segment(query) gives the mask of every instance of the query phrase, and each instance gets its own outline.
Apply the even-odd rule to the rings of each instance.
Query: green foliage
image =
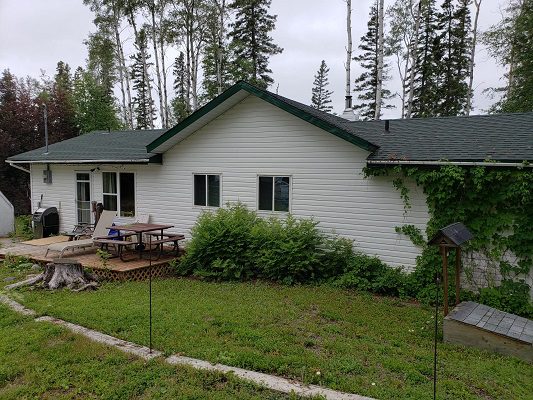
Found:
[[[394,228],[397,233],[401,233],[409,237],[413,244],[417,246],[424,246],[425,242],[424,238],[420,229],[411,224],[408,225],[398,226]]]
[[[338,274],[347,263],[353,253],[352,242],[345,239],[329,239],[318,230],[316,222],[310,219],[297,219],[289,215],[283,220],[275,218],[265,219],[261,218],[241,204],[236,204],[210,212],[202,213],[192,231],[192,239],[187,248],[187,252],[177,269],[180,274],[193,274],[202,278],[218,280],[246,280],[260,278],[288,284],[319,281]]]
[[[10,233],[10,236],[18,238],[22,240],[30,240],[34,238],[33,230],[31,225],[32,219],[32,215],[20,215],[15,218],[15,231]]]
[[[108,260],[110,259],[112,255],[107,251],[101,249],[97,249],[96,253],[101,262],[103,267],[106,268],[107,268],[108,264]]]
[[[322,60],[319,69],[314,77],[313,87],[312,90],[311,107],[321,111],[330,112],[333,110],[333,106],[330,104],[332,101],[330,96],[334,93],[326,88],[329,84],[328,76],[329,70],[324,60]]]
[[[234,0],[227,6],[236,13],[234,22],[230,25],[232,29],[228,35],[231,39],[230,48],[233,54],[231,65],[232,69],[230,72],[233,76],[233,81],[246,80],[252,84],[265,89],[274,81],[270,75],[272,71],[268,68],[269,56],[281,53],[284,50],[275,44],[270,34],[274,29],[277,16],[268,13],[272,0]]]
[[[500,286],[480,289],[479,294],[474,297],[477,301],[503,311],[525,316],[529,318],[533,318],[533,306],[530,301],[529,286],[523,280],[517,281],[507,280],[503,280]]]
[[[2,263],[3,267],[4,267],[11,271],[25,271],[31,268],[33,264],[27,257],[14,255],[7,253]]]
[[[405,292],[406,275],[401,270],[401,268],[390,268],[378,258],[362,254],[354,254],[350,259],[342,274],[332,280],[333,285],[339,287],[368,291],[379,294],[394,296],[403,296]]]
[[[426,231],[426,237],[430,238],[442,227],[458,221],[463,222],[475,237],[464,246],[465,253],[480,253],[487,257],[490,263],[497,265],[505,283],[502,287],[485,291],[480,299],[490,296],[510,297],[513,292],[514,299],[522,292],[525,283],[512,285],[510,281],[530,272],[533,265],[533,191],[533,172],[529,169],[512,169],[481,167],[470,168],[448,165],[437,168],[427,169],[408,167],[396,167],[392,170],[384,168],[367,168],[364,173],[368,176],[381,176],[389,173],[396,177],[397,183],[395,187],[401,191],[401,197],[408,201],[408,192],[401,180],[408,178],[413,179],[425,191],[430,217]],[[418,258],[416,270],[410,275],[409,294],[423,301],[430,301],[435,295],[435,274],[441,270],[441,260],[437,248],[425,246],[421,233],[413,226],[396,227],[396,231],[406,234],[417,245],[422,247],[422,255]],[[524,308],[516,300],[506,299],[499,302],[508,310],[517,313],[525,313]],[[517,258],[512,263],[508,260],[507,254],[514,254]],[[454,297],[453,279],[449,279],[451,287],[450,298]],[[449,269],[450,278],[454,276],[453,264]],[[450,252],[450,259],[454,259],[454,252]]]

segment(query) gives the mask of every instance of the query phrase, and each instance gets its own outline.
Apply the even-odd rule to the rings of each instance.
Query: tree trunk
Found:
[[[382,97],[383,77],[384,52],[383,39],[384,34],[383,30],[384,16],[384,0],[379,0],[378,11],[378,35],[377,68],[376,93],[375,100],[376,98],[376,105],[374,119],[377,120],[380,118],[381,112]]]
[[[351,95],[351,72],[352,50],[353,47],[352,42],[351,12],[351,0],[346,0],[347,6],[347,41],[348,39],[347,47],[347,53],[345,69],[346,71],[346,90],[345,94],[347,100]],[[346,109],[348,106],[346,104]]]
[[[159,54],[157,50],[156,28],[155,9],[155,1],[151,1],[153,2],[149,6],[151,15],[152,27],[151,25],[152,35],[152,43],[154,52],[155,62],[157,81],[157,90],[158,92],[161,124],[163,128],[166,126],[165,117],[164,107],[163,102],[163,92],[162,87],[161,74],[159,62]]]
[[[159,38],[160,42],[159,45],[161,61],[162,72],[163,84],[163,101],[164,107],[165,123],[164,128],[168,128],[169,122],[169,108],[168,103],[167,80],[167,73],[165,65],[165,51],[164,47],[165,41],[165,37],[161,31]],[[165,7],[161,7],[160,12],[160,21],[164,21],[164,13]]]
[[[220,6],[217,0],[216,4],[218,8],[220,21],[219,19],[218,45],[217,52],[218,63],[217,64],[217,92],[219,95],[222,93],[223,87],[222,75],[223,71],[222,72],[223,50],[223,39],[225,35],[224,15],[225,13],[225,0],[222,0]]]
[[[412,49],[411,50],[411,68],[409,80],[409,96],[407,104],[407,109],[406,118],[411,118],[412,110],[412,106],[414,94],[414,86],[415,68],[417,60],[418,45],[420,24],[421,15],[421,11],[422,1],[419,1],[418,6],[415,22],[415,35]]]
[[[477,30],[480,7],[482,0],[473,0],[476,8],[476,12],[474,20],[472,45],[470,57],[469,70],[469,81],[467,102],[466,109],[466,115],[468,116],[471,110],[473,93],[472,94],[473,86],[473,80],[475,60],[475,54],[477,38]]]
[[[83,270],[83,266],[75,260],[69,259],[55,259],[54,262],[46,264],[44,272],[42,274],[14,284],[6,286],[5,289],[9,290],[24,286],[36,286],[38,283],[40,287],[47,289],[54,290],[65,287],[73,291],[79,291],[89,289],[93,289],[97,287],[96,278],[87,272]]]

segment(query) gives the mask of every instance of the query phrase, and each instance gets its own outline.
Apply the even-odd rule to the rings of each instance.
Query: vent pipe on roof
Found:
[[[390,121],[389,120],[385,120],[385,130],[388,134],[389,133],[390,123]]]
[[[356,116],[352,108],[352,96],[350,95],[346,95],[345,100],[345,108],[342,114],[342,118],[343,118],[350,121],[355,121],[359,119],[357,114]]]
[[[43,103],[44,108],[43,112],[44,116],[44,125],[45,143],[45,153],[43,154],[48,154],[48,135],[47,116],[47,107],[46,103]]]

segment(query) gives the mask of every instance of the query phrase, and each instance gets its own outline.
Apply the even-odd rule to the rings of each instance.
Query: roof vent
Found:
[[[389,120],[385,120],[385,130],[388,134],[389,133],[390,123],[390,121]]]

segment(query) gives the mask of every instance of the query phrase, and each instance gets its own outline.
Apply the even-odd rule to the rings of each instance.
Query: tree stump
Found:
[[[95,289],[97,286],[96,278],[91,274],[83,270],[83,266],[76,260],[70,259],[54,259],[52,263],[46,264],[44,272],[41,274],[28,279],[5,287],[5,289],[13,289],[24,286],[39,286],[47,289],[54,290],[65,287],[73,291],[79,291],[89,289]]]

